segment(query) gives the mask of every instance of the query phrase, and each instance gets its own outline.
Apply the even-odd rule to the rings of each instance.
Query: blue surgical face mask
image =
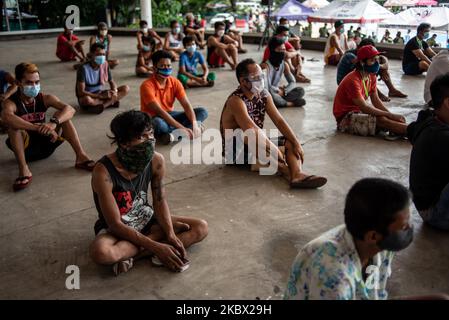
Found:
[[[196,50],[196,45],[194,44],[192,45],[187,47],[187,51],[190,53],[194,53]]]
[[[430,32],[425,32],[424,35],[424,39],[428,39],[430,35]]]
[[[380,69],[380,65],[378,61],[376,61],[373,65],[369,66],[368,65],[364,65],[364,70],[369,73],[377,74],[378,73]]]
[[[176,27],[172,29],[172,31],[175,35],[176,34],[180,33],[181,29],[180,27]]]
[[[158,74],[159,74],[164,77],[169,77],[172,73],[172,68],[157,68]]]
[[[105,63],[106,59],[107,58],[103,55],[99,56],[95,56],[95,63],[99,65],[103,65],[101,64]]]
[[[143,45],[142,49],[144,50],[142,51],[149,52],[151,50],[150,46],[144,45]]]
[[[23,94],[30,98],[34,98],[39,94],[40,90],[40,84],[35,84],[37,85],[31,85],[23,86]]]
[[[345,29],[346,28],[342,27],[340,29],[340,33],[344,33]]]

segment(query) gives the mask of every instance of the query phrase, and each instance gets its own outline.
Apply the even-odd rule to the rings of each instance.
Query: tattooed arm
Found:
[[[165,174],[165,162],[163,156],[156,152],[154,155],[152,162],[152,179],[151,184],[153,200],[154,213],[158,223],[166,235],[167,241],[177,249],[182,257],[186,256],[185,248],[177,236],[174,230],[170,212],[166,199],[165,191],[165,187],[163,183],[163,179]]]
[[[98,198],[100,207],[109,229],[108,231],[117,237],[128,241],[139,247],[142,247],[156,254],[160,251],[161,244],[158,243],[145,236],[139,232],[123,223],[121,219],[120,212],[112,192],[113,186],[110,175],[104,165],[98,162],[93,171],[91,184],[93,190],[96,194]]]

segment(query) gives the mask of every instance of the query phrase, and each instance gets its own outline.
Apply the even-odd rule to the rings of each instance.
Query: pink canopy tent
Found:
[[[433,0],[419,0],[415,2],[415,5],[418,6],[434,6],[438,5],[438,2]]]

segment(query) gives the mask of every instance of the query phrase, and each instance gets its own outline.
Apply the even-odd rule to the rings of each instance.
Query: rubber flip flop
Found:
[[[303,189],[313,189],[318,188],[326,184],[327,183],[327,179],[326,178],[313,175],[309,175],[311,176],[308,176],[302,180],[290,183],[290,187],[292,188]]]
[[[29,185],[32,181],[32,176],[21,176],[16,179],[14,184],[13,185],[13,190],[16,191],[22,190],[28,187]],[[16,182],[21,182],[25,180],[28,180],[28,182],[24,183],[18,183]]]
[[[75,164],[75,168],[92,172],[95,166],[96,162],[92,160],[86,160],[88,161],[83,161],[85,162]],[[94,165],[89,165],[92,164]]]

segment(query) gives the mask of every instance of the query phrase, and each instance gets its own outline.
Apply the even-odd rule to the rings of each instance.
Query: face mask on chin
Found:
[[[390,233],[377,243],[377,245],[380,249],[385,250],[397,252],[402,250],[406,248],[410,245],[413,240],[413,236],[414,228],[410,227],[409,229],[392,232]]]
[[[152,159],[154,155],[155,143],[155,139],[149,139],[137,145],[127,148],[120,146],[116,149],[116,154],[119,161],[124,167],[128,171],[138,174],[142,173],[145,169]]]

